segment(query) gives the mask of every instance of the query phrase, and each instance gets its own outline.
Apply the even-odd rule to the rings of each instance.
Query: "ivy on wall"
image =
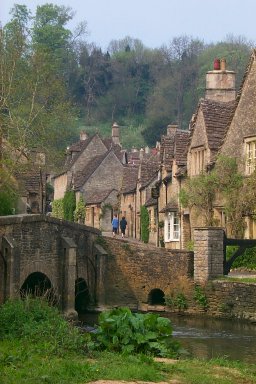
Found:
[[[74,221],[74,214],[76,207],[76,203],[75,192],[71,190],[67,190],[69,191],[66,191],[63,199],[63,204],[64,218],[65,220]]]
[[[85,207],[86,205],[82,196],[80,196],[80,198],[76,206],[74,213],[74,220],[79,223],[84,223],[85,219]]]
[[[149,239],[149,214],[147,209],[145,206],[141,206],[140,212],[141,216],[141,239],[144,243],[148,243]]]

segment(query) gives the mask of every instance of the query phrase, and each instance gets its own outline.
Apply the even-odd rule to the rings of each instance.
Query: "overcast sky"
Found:
[[[71,6],[76,13],[73,22],[69,26],[70,30],[81,21],[87,21],[89,34],[87,40],[96,44],[105,50],[112,39],[121,39],[128,35],[139,39],[147,46],[152,48],[167,44],[175,36],[186,35],[203,40],[207,43],[223,40],[229,34],[236,36],[243,36],[252,41],[256,41],[255,17],[256,13],[256,0],[131,0],[57,0],[53,1],[31,0],[0,0],[0,19],[3,26],[9,20],[9,11],[15,3],[24,4],[34,13],[36,6],[51,2],[58,5]]]

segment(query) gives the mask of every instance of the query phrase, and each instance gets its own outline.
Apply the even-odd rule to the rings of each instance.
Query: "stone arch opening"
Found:
[[[29,295],[33,297],[43,297],[47,299],[50,303],[55,305],[57,302],[56,296],[55,296],[53,287],[50,280],[44,273],[38,272],[34,272],[29,275],[25,280],[22,286],[21,285],[20,294],[23,299],[26,295]]]
[[[156,289],[158,288],[151,290],[148,297],[148,304],[151,305],[165,305],[165,301],[164,296],[165,296],[164,292],[160,289]]]
[[[82,278],[78,278],[75,282],[75,310],[77,311],[78,315],[86,312],[89,304],[90,302],[90,296],[88,287],[85,280]]]

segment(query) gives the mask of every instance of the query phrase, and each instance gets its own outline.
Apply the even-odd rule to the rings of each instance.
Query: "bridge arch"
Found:
[[[50,302],[53,304],[57,304],[57,300],[52,283],[51,282],[47,275],[41,272],[34,272],[30,274],[29,274],[23,283],[20,289],[20,293],[21,297],[23,297],[27,295],[30,295],[34,297],[44,297]]]
[[[85,279],[81,278],[77,278],[75,282],[75,310],[77,311],[78,315],[81,314],[85,313],[90,303],[91,299],[88,287],[86,282]]]
[[[149,292],[148,299],[148,304],[151,305],[165,305],[165,301],[164,296],[165,296],[164,292],[160,289],[158,288],[154,288]]]

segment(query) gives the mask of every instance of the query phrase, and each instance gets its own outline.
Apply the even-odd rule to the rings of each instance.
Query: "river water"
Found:
[[[188,352],[190,356],[202,359],[220,358],[227,358],[233,360],[237,360],[256,364],[256,324],[244,322],[210,318],[205,318],[171,315],[166,316],[166,312],[164,315],[171,320],[173,328],[173,337],[178,340],[183,348]],[[89,313],[82,316],[81,320],[85,323],[92,326],[97,324],[97,315]],[[161,317],[164,314],[160,313]]]

